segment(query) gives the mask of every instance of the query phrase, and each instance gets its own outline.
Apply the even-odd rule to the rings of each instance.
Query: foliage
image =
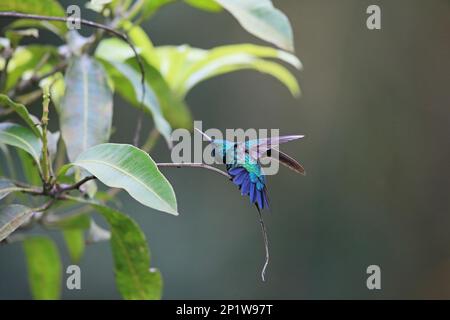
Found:
[[[125,299],[159,299],[162,295],[162,277],[158,270],[150,268],[150,253],[144,233],[130,217],[112,208],[117,190],[125,190],[135,200],[149,208],[176,215],[178,211],[175,193],[170,183],[158,169],[158,165],[148,153],[158,132],[171,148],[171,130],[178,128],[192,129],[192,115],[185,101],[186,95],[198,83],[223,74],[244,69],[250,69],[269,74],[283,83],[295,97],[301,92],[296,80],[289,70],[275,59],[300,69],[302,64],[292,53],[294,46],[291,26],[286,16],[268,0],[184,0],[187,5],[216,14],[225,10],[232,14],[246,31],[280,48],[247,44],[226,45],[207,50],[188,46],[155,46],[140,24],[155,15],[160,8],[176,1],[172,0],[92,0],[85,7],[96,12],[98,22],[117,31],[112,33],[96,27],[88,38],[68,30],[65,22],[19,17],[9,24],[0,38],[0,147],[4,166],[0,167],[0,242],[22,241],[27,263],[31,292],[35,299],[58,299],[61,293],[63,268],[57,246],[48,235],[34,235],[29,232],[37,223],[45,230],[58,230],[62,233],[71,260],[76,264],[81,260],[87,244],[103,241],[110,241],[113,255],[117,289]],[[110,143],[114,95],[118,95],[154,121],[154,129],[150,130],[149,139],[141,148],[127,144]],[[13,12],[65,18],[65,10],[57,0],[11,0],[0,3],[0,13]],[[60,44],[56,46],[40,42],[39,33],[50,31],[60,37]],[[98,227],[92,212],[99,214],[109,224],[109,230]],[[29,112],[30,106],[43,98],[39,118]],[[53,133],[48,130],[49,118],[59,129]],[[98,182],[110,187],[107,192],[97,191]],[[32,41],[23,42],[28,36]]]

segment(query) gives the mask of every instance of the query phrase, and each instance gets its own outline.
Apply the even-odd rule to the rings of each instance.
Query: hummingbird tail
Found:
[[[241,191],[241,195],[245,196],[249,196],[251,203],[255,203],[261,210],[265,208],[269,209],[269,203],[267,193],[267,189],[265,185],[264,177],[259,177],[255,176],[251,177],[250,173],[243,167],[230,167],[228,170],[229,175],[232,177],[232,181]]]
[[[269,252],[269,245],[267,233],[261,211],[257,204],[255,203],[259,216],[262,234],[263,235],[265,250],[265,262],[262,269],[261,273],[262,281],[265,282],[266,280],[265,275],[266,269],[269,263],[269,257],[270,259]]]

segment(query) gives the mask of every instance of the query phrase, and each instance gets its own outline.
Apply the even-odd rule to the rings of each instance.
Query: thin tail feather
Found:
[[[261,228],[262,233],[264,241],[265,251],[265,262],[262,269],[261,273],[262,281],[265,282],[265,275],[266,269],[269,263],[269,257],[270,259],[269,252],[269,244],[268,240],[267,233],[264,222],[262,216],[261,212],[257,204],[254,205],[256,206],[259,216],[259,217]]]

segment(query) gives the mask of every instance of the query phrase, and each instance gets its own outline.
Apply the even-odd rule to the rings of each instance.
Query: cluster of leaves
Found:
[[[285,67],[268,59],[278,59],[300,69],[300,61],[288,51],[293,51],[292,31],[288,19],[267,0],[184,0],[187,4],[203,10],[218,12],[224,9],[231,13],[247,31],[281,48],[243,44],[222,46],[206,50],[187,46],[155,46],[139,25],[155,14],[158,9],[175,0],[91,0],[86,7],[97,12],[100,23],[127,35],[140,57],[140,64],[128,42],[95,28],[90,37],[83,37],[75,31],[69,31],[65,23],[60,21],[17,19],[7,26],[0,40],[0,107],[0,112],[3,119],[0,125],[0,146],[5,165],[0,174],[0,198],[4,202],[0,208],[0,242],[22,241],[28,265],[30,284],[33,297],[39,299],[58,299],[61,291],[62,267],[57,247],[49,235],[29,233],[38,225],[43,230],[61,230],[71,258],[75,264],[81,259],[86,244],[109,239],[112,248],[117,288],[125,299],[157,299],[161,297],[162,281],[159,271],[150,267],[150,254],[144,234],[136,223],[128,216],[112,208],[118,190],[124,190],[137,201],[150,208],[176,215],[178,211],[174,190],[148,153],[158,134],[164,137],[169,147],[171,131],[176,128],[192,129],[192,115],[184,99],[195,85],[209,78],[241,69],[253,69],[276,77],[295,95],[299,94],[298,82]],[[153,119],[154,125],[145,144],[140,148],[127,144],[110,143],[114,93],[118,95]],[[0,12],[12,12],[65,18],[65,11],[56,0],[11,0],[0,4]],[[22,45],[25,37],[38,38],[41,30],[53,32],[61,38],[61,45],[55,46],[38,43]],[[49,113],[57,115],[59,132],[48,131]],[[105,230],[95,223],[92,212],[96,212],[106,220],[110,230]],[[30,105],[43,97],[39,118],[29,111]],[[97,191],[97,180],[111,188],[107,192]],[[21,177],[16,172],[15,158],[20,159]],[[142,84],[141,66],[146,73]]]

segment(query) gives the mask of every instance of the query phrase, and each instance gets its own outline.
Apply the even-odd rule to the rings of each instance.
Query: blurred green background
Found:
[[[250,71],[230,74],[202,83],[191,92],[187,99],[196,120],[203,120],[203,128],[279,128],[281,134],[306,134],[305,139],[285,145],[284,150],[306,166],[307,177],[299,176],[284,168],[268,179],[272,211],[264,215],[270,236],[271,254],[267,283],[261,283],[260,272],[264,259],[264,251],[256,211],[231,183],[211,172],[194,169],[164,169],[175,189],[181,214],[177,217],[154,211],[138,204],[125,194],[121,194],[122,210],[138,221],[147,236],[152,255],[152,266],[161,269],[164,279],[164,299],[268,298],[284,299],[349,298],[450,298],[450,37],[450,0],[424,0],[373,1],[357,0],[275,0],[274,4],[287,14],[294,28],[296,53],[304,64],[303,72],[295,72],[303,91],[301,99],[294,99],[282,85],[270,77]],[[228,13],[213,14],[200,11],[180,3],[165,7],[144,27],[156,45],[187,43],[202,48],[242,42],[264,43],[248,35]],[[88,246],[80,265],[82,272],[82,289],[62,293],[65,299],[120,299],[114,283],[112,261],[109,242]],[[24,256],[19,243],[0,247],[0,299],[30,299]],[[114,109],[115,142],[131,143],[137,112],[117,99]],[[379,4],[382,10],[382,31],[371,31],[366,28],[366,8],[371,4]],[[366,288],[366,267],[372,264],[380,265],[382,274],[382,289],[371,291]],[[161,140],[151,156],[160,161],[168,161],[171,155]],[[70,263],[60,236],[56,234],[66,267]]]

